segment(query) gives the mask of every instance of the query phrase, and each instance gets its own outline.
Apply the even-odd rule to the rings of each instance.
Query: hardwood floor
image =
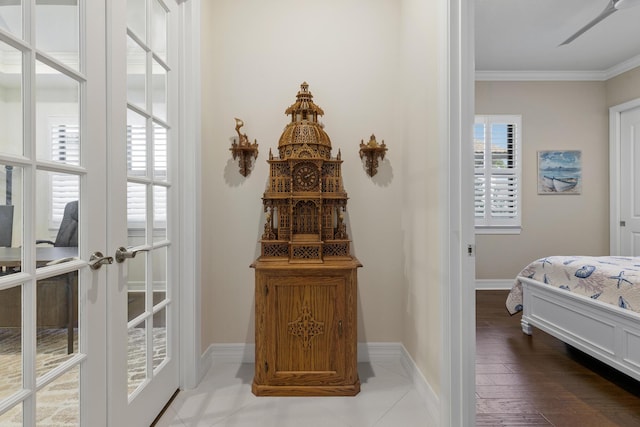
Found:
[[[640,426],[640,383],[612,369],[543,332],[535,328],[532,336],[523,335],[520,328],[520,314],[509,316],[504,305],[508,291],[476,291],[476,328],[477,338],[476,370],[477,426],[598,426]]]

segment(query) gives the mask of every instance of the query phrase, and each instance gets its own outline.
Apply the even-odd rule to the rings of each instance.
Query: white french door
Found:
[[[109,155],[108,246],[111,252],[117,253],[115,268],[109,269],[108,360],[108,400],[109,426],[148,426],[178,388],[177,313],[177,251],[174,228],[177,209],[176,179],[178,124],[177,95],[178,83],[177,25],[178,25],[176,0],[113,0],[108,11],[109,39],[108,62]]]
[[[176,172],[177,126],[177,66],[177,17],[175,0],[53,1],[0,1],[0,426],[148,426],[178,386],[178,368],[175,331],[178,323],[174,232]],[[121,247],[119,263],[115,252]]]
[[[105,103],[91,101],[104,99],[105,65],[105,25],[99,20],[87,26],[86,16],[104,16],[104,3],[75,1],[15,1],[0,3],[0,188],[3,217],[0,231],[3,236],[0,265],[0,426],[101,426],[106,420],[106,388],[99,385],[106,383],[106,276],[99,257],[91,254],[106,251],[106,180]]]

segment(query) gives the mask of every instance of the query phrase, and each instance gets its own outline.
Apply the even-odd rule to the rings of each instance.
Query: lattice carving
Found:
[[[342,242],[338,243],[328,243],[324,245],[323,252],[324,256],[337,256],[344,257],[349,256],[349,247],[348,242]]]
[[[322,172],[324,176],[326,176],[331,177],[335,175],[335,165],[331,163],[324,163],[323,165]]]
[[[302,307],[302,312],[298,318],[294,321],[288,322],[288,333],[302,339],[303,347],[307,350],[311,348],[311,342],[314,337],[324,334],[324,326],[325,322],[319,321],[314,318],[309,307],[306,305]]]
[[[289,253],[289,248],[288,243],[265,243],[263,242],[262,246],[263,252],[262,250],[262,255],[266,257],[288,257]]]
[[[292,246],[292,258],[298,260],[315,260],[320,259],[320,247],[315,245],[313,246]]]
[[[305,126],[300,126],[295,128],[293,136],[295,143],[302,144],[308,144],[310,143],[315,144],[319,143],[315,137],[315,133],[312,133],[309,127]]]

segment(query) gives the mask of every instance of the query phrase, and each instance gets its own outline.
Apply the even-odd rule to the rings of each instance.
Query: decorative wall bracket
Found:
[[[365,157],[367,174],[372,177],[376,175],[379,164],[379,160],[383,160],[387,150],[384,140],[379,144],[376,140],[375,135],[372,134],[368,143],[366,145],[362,139],[361,141],[359,154],[361,159]]]
[[[252,159],[256,159],[258,155],[258,145],[255,139],[253,144],[251,144],[246,134],[241,134],[240,129],[244,124],[242,120],[238,118],[235,118],[236,124],[235,129],[238,134],[239,140],[233,142],[230,151],[232,151],[234,161],[238,158],[240,174],[246,177],[250,174]]]

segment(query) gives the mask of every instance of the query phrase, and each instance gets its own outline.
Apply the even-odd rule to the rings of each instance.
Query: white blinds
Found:
[[[520,155],[520,140],[521,116],[477,116],[474,128],[475,198],[475,218],[477,227],[520,227],[520,182],[521,178]]]

